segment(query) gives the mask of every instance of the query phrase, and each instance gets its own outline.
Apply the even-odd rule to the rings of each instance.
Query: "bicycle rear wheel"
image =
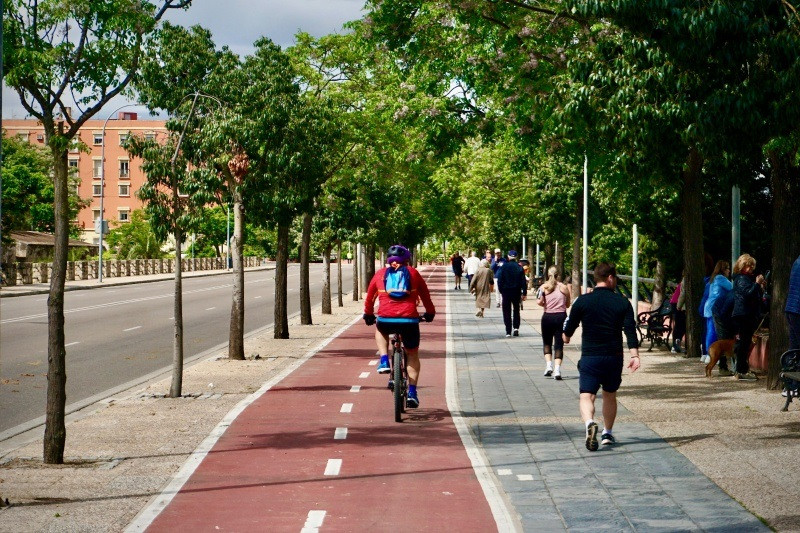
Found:
[[[404,409],[403,362],[402,351],[399,349],[395,349],[393,353],[392,367],[392,371],[394,383],[393,391],[395,420],[397,423],[402,421],[401,415]]]

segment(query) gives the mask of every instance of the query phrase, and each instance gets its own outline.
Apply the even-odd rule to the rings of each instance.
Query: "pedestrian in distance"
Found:
[[[563,347],[562,328],[567,316],[566,310],[570,305],[570,295],[568,287],[561,280],[557,267],[551,266],[548,270],[548,280],[541,286],[541,295],[537,303],[545,309],[541,321],[541,330],[543,341],[543,349],[546,366],[544,377],[552,377],[556,380],[562,380],[561,367],[563,356]]]
[[[718,260],[706,286],[707,296],[701,310],[706,323],[706,336],[705,340],[706,352],[710,349],[711,345],[719,339],[714,321],[713,310],[715,304],[719,298],[724,298],[727,293],[732,289],[732,285],[728,278],[731,270],[728,262],[724,260]],[[719,376],[729,376],[733,373],[729,370],[726,357],[722,355],[719,360]]]
[[[590,451],[596,451],[599,447],[597,438],[598,426],[595,420],[595,402],[598,391],[602,387],[602,410],[604,427],[601,436],[601,444],[610,446],[616,442],[612,432],[617,412],[617,392],[621,384],[624,361],[621,331],[625,334],[631,359],[626,367],[633,373],[641,367],[633,308],[626,298],[615,292],[618,280],[615,265],[601,261],[594,270],[595,289],[576,299],[563,329],[563,341],[568,344],[579,324],[582,325],[582,353],[578,364],[579,376],[579,409],[586,428],[585,446]]]
[[[685,277],[685,273],[677,286],[670,299],[673,329],[672,328],[673,340],[673,344],[671,349],[671,353],[682,353],[681,343],[686,332],[686,327],[687,319],[685,307],[685,299],[681,301],[682,290]]]
[[[789,328],[789,349],[800,349],[800,256],[798,256],[792,267],[790,274],[788,292],[786,305],[784,309]]]
[[[502,304],[502,295],[499,290],[499,285],[497,282],[498,274],[499,270],[505,262],[505,258],[503,257],[502,252],[499,248],[495,248],[494,253],[495,255],[491,262],[491,268],[494,274],[495,281],[494,286],[495,286],[496,300],[496,307],[500,308]]]
[[[758,379],[756,375],[749,370],[749,355],[752,344],[752,337],[758,327],[762,297],[766,286],[766,281],[763,275],[755,276],[756,260],[748,254],[742,254],[737,260],[734,266],[733,292],[734,300],[732,314],[733,323],[739,337],[734,348],[736,359],[736,378],[740,381],[754,381]]]
[[[463,269],[465,261],[458,251],[451,257],[451,265],[455,280],[454,286],[454,290],[461,290],[461,280],[463,273]]]
[[[473,277],[481,266],[481,259],[478,258],[475,251],[472,251],[469,256],[465,261],[464,267],[467,280],[468,288],[471,286],[471,282]]]
[[[498,284],[501,296],[503,316],[506,333],[505,337],[511,337],[513,332],[513,336],[519,336],[520,318],[520,302],[526,298],[527,292],[527,285],[525,281],[524,272],[517,262],[517,252],[511,249],[508,253],[508,262],[506,260],[498,270],[496,283]]]
[[[476,313],[476,317],[484,318],[484,309],[491,307],[491,295],[493,291],[494,283],[494,277],[488,260],[484,259],[480,261],[480,265],[476,273],[471,280],[469,288],[471,293],[476,296],[475,306],[478,310]]]

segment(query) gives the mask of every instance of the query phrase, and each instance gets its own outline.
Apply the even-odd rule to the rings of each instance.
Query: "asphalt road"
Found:
[[[173,280],[70,292],[65,293],[65,316],[67,363],[67,406],[76,405],[90,398],[113,394],[113,389],[159,371],[169,371],[172,363],[173,321]],[[32,426],[37,419],[43,420],[46,405],[47,337],[46,294],[3,299],[0,326],[0,435],[8,436],[21,426]],[[223,343],[227,343],[230,318],[232,275],[221,275],[183,279],[184,357],[188,359]],[[274,270],[247,272],[245,278],[245,335],[273,323],[274,287]],[[288,310],[290,316],[299,311],[299,265],[290,265],[288,279]],[[320,303],[322,288],[322,264],[311,264],[312,306]],[[352,289],[352,265],[342,265],[344,292]],[[333,305],[336,305],[336,268],[332,264]]]

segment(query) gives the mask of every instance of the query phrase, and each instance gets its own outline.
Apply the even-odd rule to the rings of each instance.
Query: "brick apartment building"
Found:
[[[134,194],[146,180],[138,162],[133,162],[121,145],[129,135],[140,135],[162,142],[166,136],[165,120],[139,120],[136,113],[120,112],[116,118],[109,119],[105,128],[105,164],[103,184],[103,207],[106,219],[112,229],[119,222],[129,221],[131,212],[142,207],[142,203]],[[81,210],[77,219],[78,224],[83,230],[81,240],[96,244],[100,238],[94,231],[95,225],[94,221],[100,218],[101,173],[104,120],[88,120],[79,133],[80,141],[90,149],[89,153],[79,151],[76,147],[68,153],[69,166],[81,178],[77,194],[83,199],[91,199],[91,205]],[[1,123],[6,136],[14,136],[35,145],[45,147],[44,130],[37,120],[27,119],[7,119]]]

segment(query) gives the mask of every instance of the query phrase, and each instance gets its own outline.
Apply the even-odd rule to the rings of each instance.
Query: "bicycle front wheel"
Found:
[[[393,390],[395,421],[400,423],[402,420],[401,415],[404,410],[403,371],[403,360],[401,350],[397,349],[393,352],[392,369],[394,384]]]

